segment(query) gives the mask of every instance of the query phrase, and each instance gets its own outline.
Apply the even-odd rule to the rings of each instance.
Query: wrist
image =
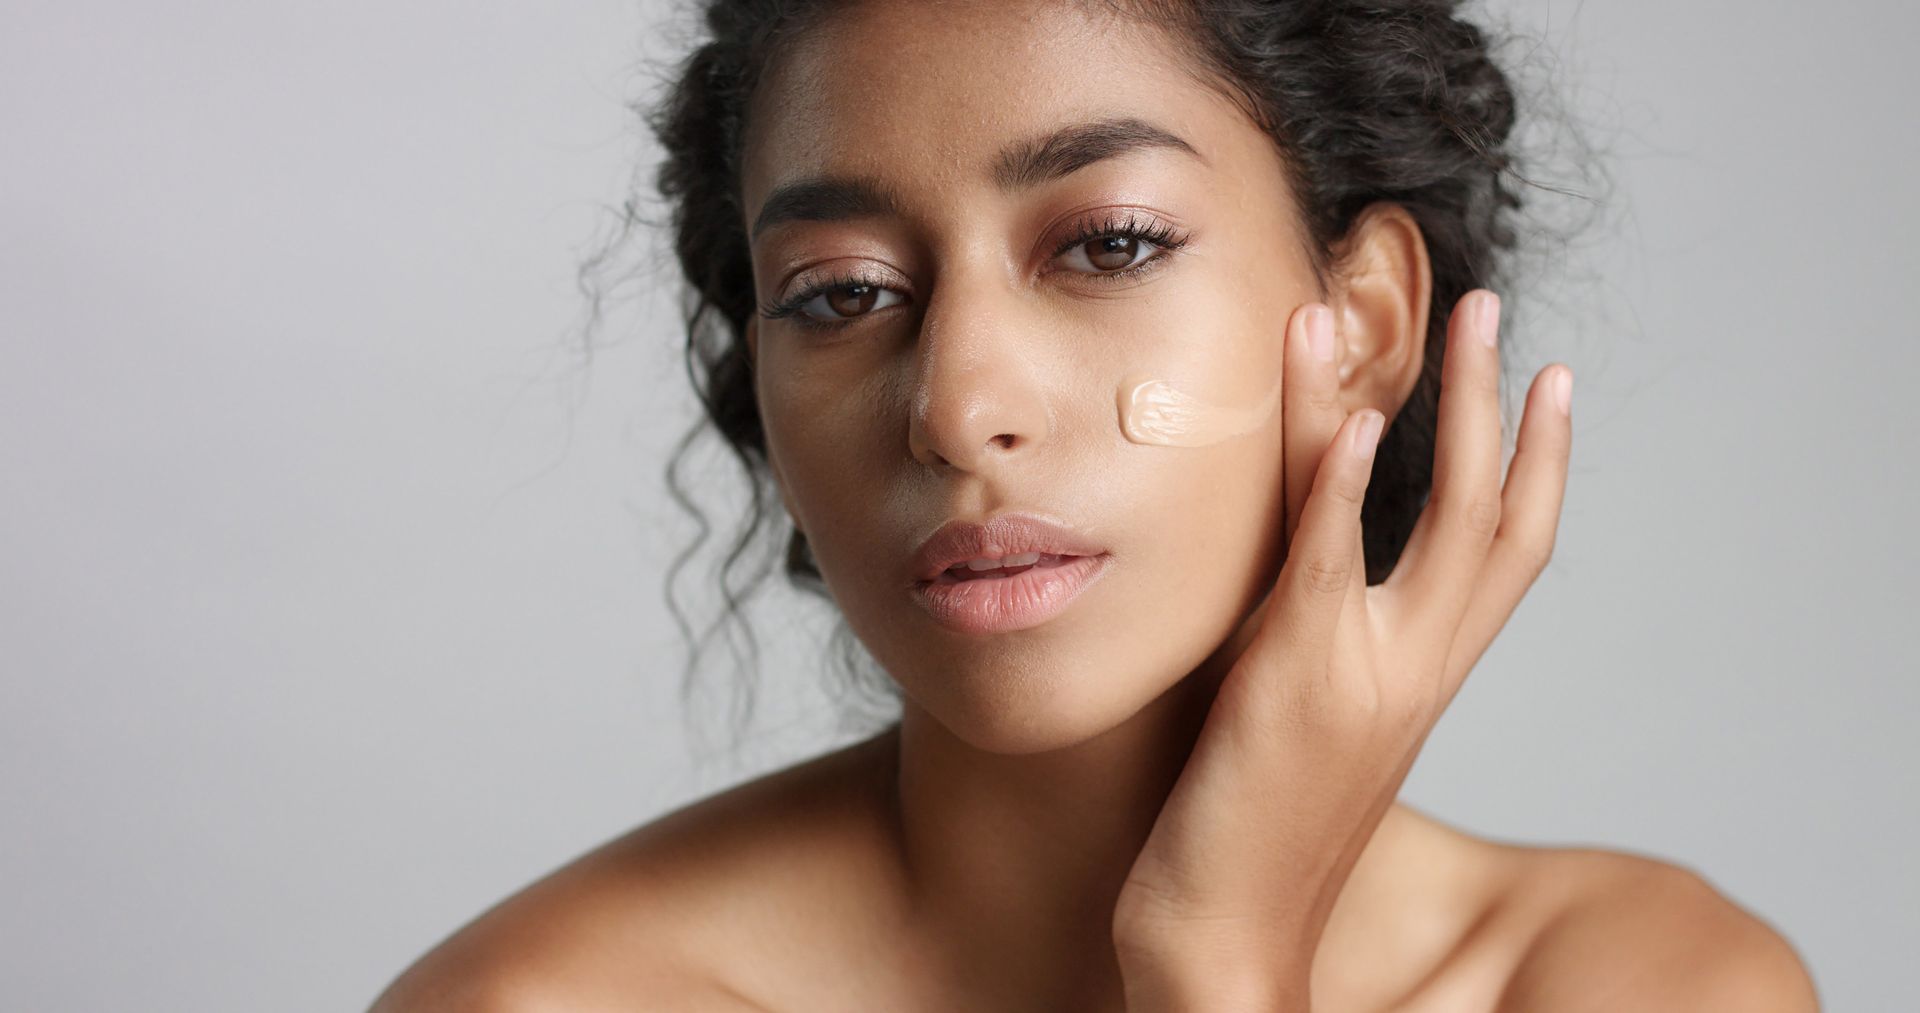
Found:
[[[1320,935],[1268,921],[1255,925],[1237,924],[1227,930],[1218,925],[1136,918],[1116,920],[1113,937],[1128,1013],[1308,1013],[1311,970]]]

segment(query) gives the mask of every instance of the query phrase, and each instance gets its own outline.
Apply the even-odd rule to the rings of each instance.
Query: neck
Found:
[[[1027,998],[1073,995],[1079,1009],[1094,995],[1118,1007],[1121,985],[1111,939],[1111,917],[1120,889],[1199,735],[1221,679],[1253,633],[1245,626],[1202,665],[1120,724],[1071,746],[1010,756],[981,750],[956,737],[934,717],[908,699],[899,728],[888,733],[898,754],[895,781],[900,856],[917,923],[956,964],[957,972],[990,967],[993,986]]]

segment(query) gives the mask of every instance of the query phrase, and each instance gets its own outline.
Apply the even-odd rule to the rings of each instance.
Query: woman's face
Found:
[[[1148,28],[1065,4],[887,4],[867,4],[808,34],[762,79],[751,114],[743,177],[744,207],[752,234],[753,277],[759,303],[793,310],[750,327],[758,402],[782,496],[852,629],[911,699],[959,737],[983,749],[1018,754],[1070,744],[1118,725],[1216,653],[1264,596],[1280,564],[1283,496],[1279,402],[1283,340],[1292,311],[1319,296],[1274,143],[1238,107],[1194,77],[1171,42]],[[981,522],[1008,512],[1033,512],[1079,532],[1102,556],[1076,565],[1093,577],[1067,605],[1036,624],[995,612],[946,612],[916,583],[915,550],[949,520]],[[1058,595],[1058,581],[1035,584],[1039,596]]]

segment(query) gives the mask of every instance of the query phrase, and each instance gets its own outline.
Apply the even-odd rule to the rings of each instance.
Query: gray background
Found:
[[[662,573],[693,530],[662,492],[659,469],[694,405],[679,368],[664,264],[636,275],[590,364],[568,348],[583,307],[572,276],[650,146],[621,104],[646,92],[642,61],[677,51],[665,4],[334,3],[306,10],[232,0],[184,5],[12,2],[0,35],[0,801],[0,1007],[11,1009],[339,1010],[363,1007],[406,963],[486,906],[591,846],[673,807],[840,742],[822,692],[825,621],[779,589],[754,610],[770,657],[761,718],[735,763],[697,764],[676,700],[678,638],[661,601]],[[1569,266],[1570,283],[1513,293],[1516,370],[1563,358],[1576,367],[1576,457],[1555,560],[1430,739],[1402,797],[1470,830],[1504,839],[1627,848],[1692,866],[1795,942],[1832,1009],[1910,1009],[1905,970],[1920,945],[1911,614],[1915,336],[1913,5],[1609,2],[1500,4],[1557,54],[1560,83],[1615,159],[1617,213]],[[726,461],[709,451],[710,512],[730,525]]]

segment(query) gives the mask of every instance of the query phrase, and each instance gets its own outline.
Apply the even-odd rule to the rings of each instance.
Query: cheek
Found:
[[[1210,283],[1167,292],[1165,315],[1137,330],[1124,359],[1113,367],[1108,413],[1136,477],[1138,519],[1167,536],[1153,541],[1151,568],[1203,613],[1226,621],[1263,594],[1277,568],[1282,543],[1283,479],[1282,386],[1286,323],[1293,307],[1312,297],[1312,290],[1282,271],[1261,280],[1245,272],[1216,273]],[[1196,631],[1204,640],[1219,630]]]
[[[1271,588],[1281,565],[1284,546],[1284,478],[1279,419],[1270,425],[1202,447],[1132,444],[1127,451],[1154,462],[1152,475],[1142,475],[1142,494],[1130,513],[1131,530],[1140,535],[1134,544],[1132,580],[1123,586],[1130,595],[1111,602],[1107,617],[1120,632],[1109,634],[1121,642],[1121,653],[1149,666],[1143,680],[1196,669],[1236,634]]]
[[[799,520],[814,540],[822,533],[819,521],[830,519],[837,506],[831,497],[835,487],[831,476],[858,473],[859,441],[849,428],[860,416],[847,401],[854,397],[835,385],[802,375],[777,362],[765,362],[758,381],[757,395],[761,422],[771,462]]]
[[[877,369],[838,371],[805,368],[796,358],[779,372],[777,363],[769,363],[759,382],[759,404],[769,457],[796,523],[805,531],[818,566],[838,597],[850,581],[887,575],[899,562],[889,557],[889,540],[873,536],[877,515],[893,501],[888,483],[896,480],[905,445],[899,429],[905,422],[874,407],[886,402],[888,378]]]
[[[1127,355],[1118,358],[1112,379],[1111,412],[1120,436],[1134,444],[1165,447],[1204,448],[1272,428],[1278,422],[1286,312],[1247,299],[1248,293],[1262,290],[1237,279],[1227,283],[1170,290],[1156,308],[1159,321],[1136,323],[1137,332],[1147,336],[1132,343]]]
[[[881,421],[874,409],[885,392],[886,378],[876,366],[844,356],[794,353],[780,347],[764,357],[755,376],[762,426],[770,451],[785,455],[785,470],[796,479],[820,470],[848,478],[873,470],[854,466],[870,462]]]

